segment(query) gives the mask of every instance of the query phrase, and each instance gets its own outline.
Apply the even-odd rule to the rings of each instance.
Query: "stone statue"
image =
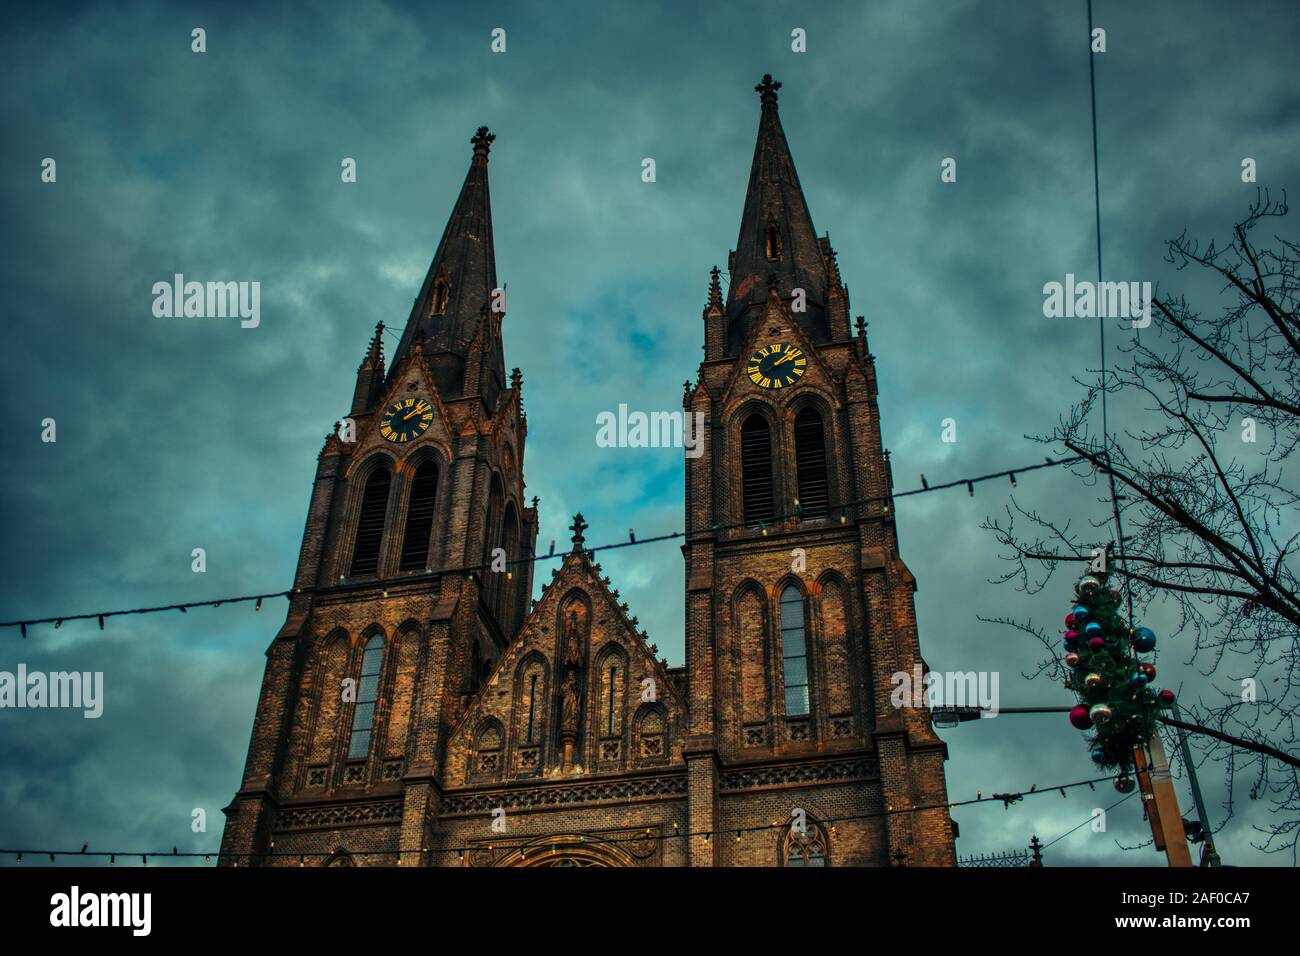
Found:
[[[581,669],[583,662],[582,635],[582,629],[576,611],[571,611],[566,629],[562,663],[567,668]]]
[[[563,734],[576,737],[578,730],[578,712],[579,706],[578,689],[575,675],[571,670],[565,678],[561,688],[561,730]]]

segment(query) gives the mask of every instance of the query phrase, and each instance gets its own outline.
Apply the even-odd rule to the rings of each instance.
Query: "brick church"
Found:
[[[538,501],[525,498],[526,419],[520,371],[506,374],[488,178],[492,134],[478,129],[467,175],[391,361],[386,361],[378,328],[359,367],[351,409],[320,452],[288,617],[269,648],[242,784],[225,812],[222,865],[583,866],[953,866],[955,826],[946,811],[945,748],[923,710],[892,707],[890,675],[921,665],[910,573],[901,559],[888,494],[892,482],[879,422],[875,366],[860,317],[851,330],[849,300],[829,238],[817,236],[778,114],[778,83],[763,77],[755,151],[725,295],[714,267],[702,318],[704,359],[684,395],[684,410],[705,416],[704,454],[685,458],[685,664],[669,666],[587,547],[583,516],[574,517],[568,554],[537,555]],[[552,575],[533,601],[535,566]]]

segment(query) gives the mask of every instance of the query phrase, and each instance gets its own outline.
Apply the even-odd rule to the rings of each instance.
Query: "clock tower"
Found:
[[[482,127],[474,135],[470,167],[392,359],[386,363],[380,322],[360,364],[350,409],[338,428],[327,436],[319,457],[288,617],[270,647],[242,784],[228,808],[222,863],[243,866],[273,857],[277,828],[314,813],[326,823],[387,825],[383,848],[420,845],[437,808],[436,766],[446,736],[518,630],[530,598],[537,515],[524,499],[523,466],[527,428],[518,369],[506,379],[502,343],[506,296],[497,282],[487,164],[494,136]],[[414,865],[420,856],[392,853],[371,860]]]
[[[778,84],[767,75],[759,85],[760,122],[736,248],[729,257],[729,289],[725,296],[715,267],[703,316],[705,358],[684,397],[686,411],[703,414],[707,429],[704,455],[686,459],[686,661],[690,725],[683,749],[688,768],[692,832],[736,830],[757,816],[787,819],[796,807],[818,821],[834,821],[839,862],[861,865],[953,865],[955,828],[946,811],[945,746],[932,731],[925,709],[897,709],[890,703],[891,676],[921,663],[913,599],[916,583],[901,558],[890,501],[891,475],[881,436],[875,365],[861,317],[850,331],[849,296],[828,237],[817,237],[778,113]],[[730,841],[691,837],[690,863],[750,863]],[[785,791],[746,791],[737,782],[767,780]]]

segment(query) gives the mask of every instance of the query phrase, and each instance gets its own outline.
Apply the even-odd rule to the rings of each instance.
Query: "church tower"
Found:
[[[881,436],[875,367],[862,318],[850,332],[849,296],[828,237],[817,237],[778,113],[778,84],[769,75],[756,87],[762,110],[737,244],[728,261],[729,286],[725,295],[715,266],[703,315],[705,352],[696,383],[686,385],[685,410],[703,416],[707,436],[703,455],[686,459],[686,636],[689,727],[683,748],[688,769],[691,833],[739,830],[755,819],[787,819],[800,808],[809,820],[802,839],[792,838],[778,855],[789,865],[899,865],[953,865],[955,828],[945,810],[944,743],[932,732],[925,709],[897,709],[890,703],[891,675],[922,666],[913,601],[915,581],[901,559],[889,496],[892,480]],[[771,848],[758,843],[691,837],[690,863],[770,865]],[[752,789],[754,780],[777,789]]]
[[[435,771],[448,728],[456,721],[518,630],[530,600],[537,514],[524,500],[523,466],[527,428],[518,369],[506,380],[502,342],[506,295],[497,283],[488,177],[492,133],[481,127],[474,136],[470,167],[391,362],[385,362],[381,321],[361,361],[350,410],[320,451],[288,616],[270,647],[242,784],[227,812],[222,864],[278,863],[277,836],[300,852],[326,853],[342,842],[332,824],[367,824],[349,848],[389,852],[366,862],[417,864],[420,856],[390,851],[424,842],[426,822],[436,813]],[[386,824],[388,835],[379,840],[374,824]]]

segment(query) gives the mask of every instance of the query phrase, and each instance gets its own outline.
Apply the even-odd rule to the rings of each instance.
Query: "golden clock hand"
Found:
[[[793,359],[795,357],[793,353],[786,353],[779,360],[774,363],[773,368]]]
[[[403,417],[403,421],[407,420],[419,412],[418,408],[414,409]]]

